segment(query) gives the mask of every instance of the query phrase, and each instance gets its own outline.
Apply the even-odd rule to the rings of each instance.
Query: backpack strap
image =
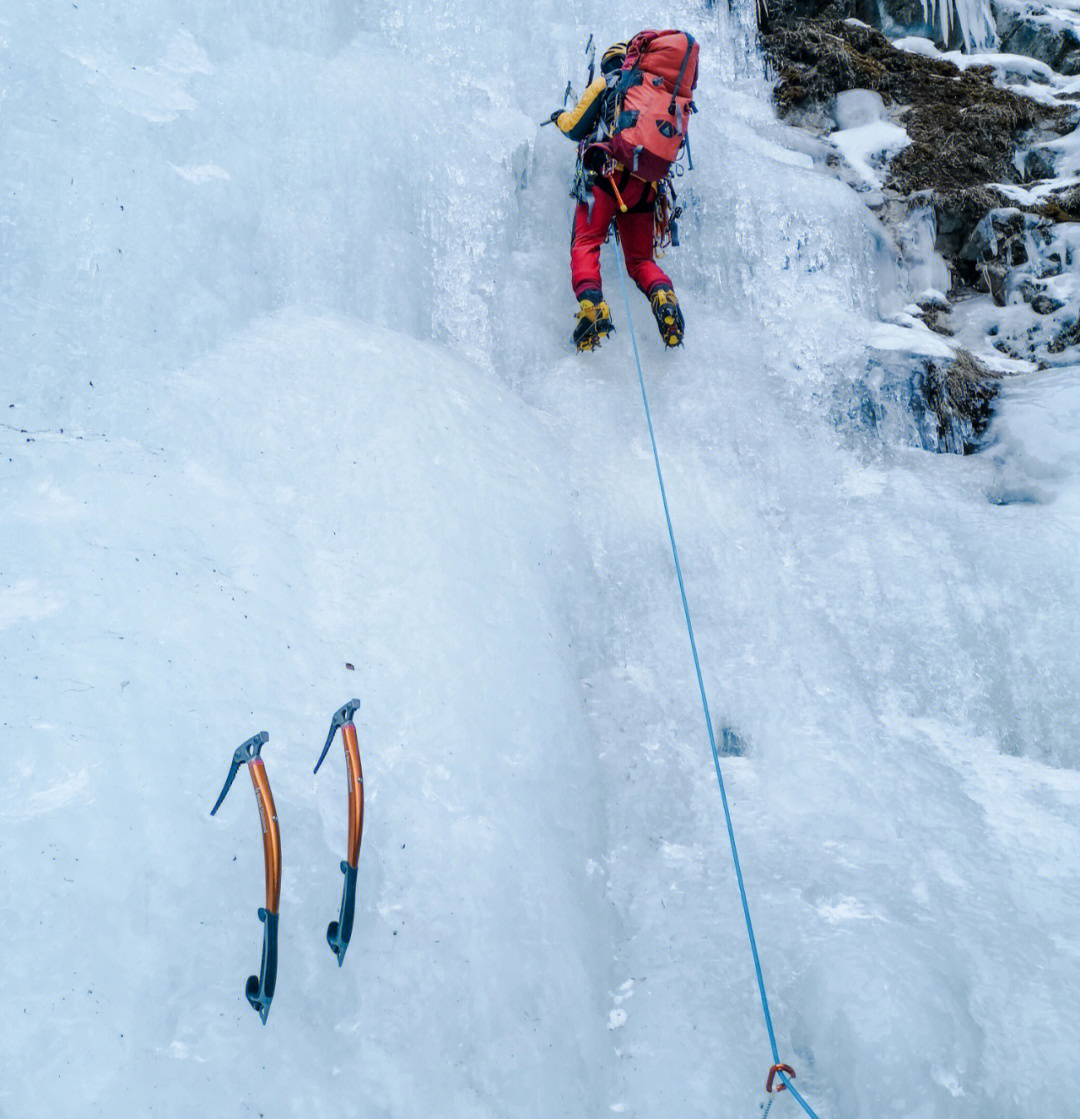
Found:
[[[675,82],[669,112],[673,114],[676,112],[676,98],[689,62],[695,42],[694,38],[689,33],[685,33],[687,41],[687,49]]]

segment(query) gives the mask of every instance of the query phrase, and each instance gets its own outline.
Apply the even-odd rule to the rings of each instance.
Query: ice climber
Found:
[[[672,234],[668,227],[679,211],[671,208],[675,196],[668,180],[671,166],[685,142],[697,72],[698,45],[691,36],[679,31],[643,31],[629,41],[615,43],[602,55],[601,71],[572,110],[557,110],[550,118],[564,134],[580,145],[573,195],[579,200],[574,213],[571,246],[572,287],[580,304],[573,339],[579,351],[592,350],[614,329],[601,282],[600,251],[614,219],[628,274],[649,299],[662,340],[671,348],[682,344],[685,323],[670,279],[654,258],[654,245]]]

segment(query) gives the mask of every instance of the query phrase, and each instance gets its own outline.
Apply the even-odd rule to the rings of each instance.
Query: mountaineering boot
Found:
[[[587,291],[582,294],[573,340],[579,352],[597,349],[604,338],[614,331],[608,306],[600,291]]]
[[[676,347],[682,344],[684,332],[684,319],[673,290],[666,286],[657,286],[651,294],[650,301],[661,337],[667,347]]]

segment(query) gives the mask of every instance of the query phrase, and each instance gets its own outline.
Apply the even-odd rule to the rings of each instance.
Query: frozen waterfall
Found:
[[[859,405],[875,352],[904,356],[907,336],[880,324],[902,301],[895,248],[849,188],[819,175],[772,111],[748,13],[717,6],[439,0],[395,5],[152,1],[132,6],[9,4],[0,17],[0,493],[0,648],[4,774],[0,786],[1,1114],[7,1116],[737,1117],[757,1114],[770,1057],[662,517],[611,246],[603,259],[618,335],[584,360],[570,351],[568,142],[539,124],[583,76],[587,33],[606,43],[661,21],[693,31],[703,48],[680,248],[666,259],[687,314],[687,346],[667,355],[636,292],[632,307],[710,700],[730,749],[723,762],[782,1057],[822,1119],[1064,1116],[1075,1094],[1065,1073],[1080,1026],[1080,646],[1077,642],[1080,400],[1068,370],[1007,390],[990,451],[966,458],[921,452],[866,418]],[[278,991],[265,1029],[243,999],[243,980],[258,964],[261,867],[255,806],[239,786],[212,821],[208,814],[236,745],[261,728],[281,825],[284,863]],[[311,777],[331,712],[355,693],[368,803],[354,939],[340,972],[323,936],[337,905],[345,818],[339,750]]]

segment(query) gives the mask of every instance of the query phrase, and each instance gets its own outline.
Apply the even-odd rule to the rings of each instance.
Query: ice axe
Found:
[[[591,32],[585,47],[585,53],[588,57],[588,79],[586,85],[590,87],[594,79],[595,69],[596,46],[594,36]],[[573,94],[572,79],[567,82],[564,94],[563,105],[564,111]],[[539,127],[543,127],[555,122],[560,113],[555,111],[547,120],[539,122]]]
[[[241,764],[247,764],[252,781],[258,806],[263,839],[266,895],[265,906],[258,910],[258,918],[264,925],[260,975],[248,977],[245,990],[247,999],[265,1025],[276,986],[278,918],[281,875],[281,853],[279,829],[273,797],[261,754],[262,747],[268,740],[268,733],[263,731],[244,742],[234,753],[226,781],[211,812],[213,817],[227,795]]]
[[[325,744],[314,769],[316,775],[327,754],[337,731],[341,729],[346,761],[348,784],[348,831],[346,859],[339,864],[345,877],[338,920],[330,922],[327,931],[327,941],[341,967],[353,931],[359,853],[362,839],[364,804],[363,777],[355,727],[352,720],[360,705],[360,699],[353,699],[341,707],[334,715]]]

